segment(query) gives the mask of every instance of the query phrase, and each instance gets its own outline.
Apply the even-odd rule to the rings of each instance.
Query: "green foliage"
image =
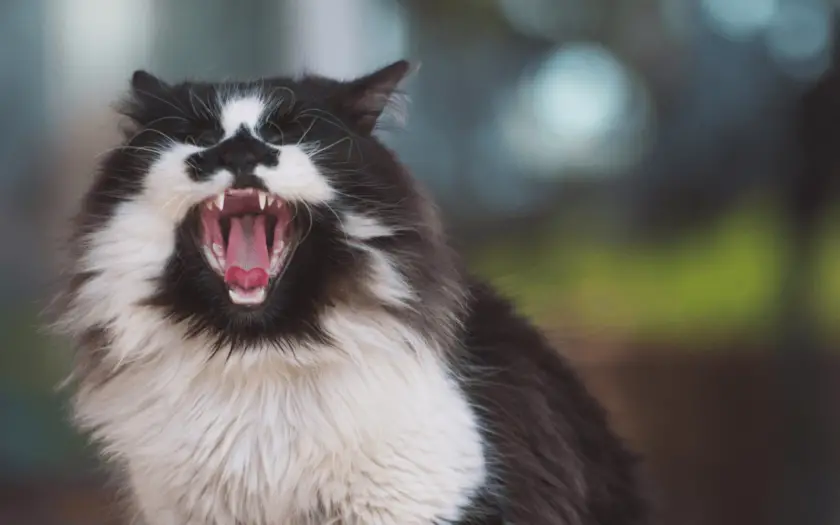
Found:
[[[523,250],[521,241],[507,239],[472,254],[473,269],[493,281],[518,303],[525,313],[543,325],[572,327],[585,333],[656,341],[691,342],[699,338],[744,337],[763,339],[774,337],[785,251],[780,222],[770,206],[750,204],[727,216],[714,227],[667,244],[624,244],[611,242],[585,231],[570,232],[568,228],[558,227]],[[835,332],[840,318],[840,229],[838,220],[830,220],[822,241],[819,261],[817,306],[821,321],[826,329]]]

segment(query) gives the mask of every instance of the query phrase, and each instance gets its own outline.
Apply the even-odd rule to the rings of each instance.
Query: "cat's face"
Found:
[[[448,272],[439,266],[440,248],[433,212],[397,159],[370,134],[409,64],[400,62],[349,83],[314,77],[266,79],[248,83],[185,83],[171,86],[145,72],[136,73],[123,112],[132,122],[124,143],[107,157],[83,207],[77,241],[80,250],[71,300],[82,325],[119,331],[127,315],[150,318],[163,330],[168,322],[181,325],[190,337],[207,336],[216,348],[290,344],[294,341],[328,339],[320,320],[325,311],[335,307],[413,312],[424,308],[424,287],[433,295],[436,281]]]

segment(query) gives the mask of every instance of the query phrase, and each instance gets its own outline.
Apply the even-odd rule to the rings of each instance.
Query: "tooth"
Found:
[[[214,254],[218,257],[220,257],[224,255],[224,251],[223,247],[219,244],[217,243],[213,243],[212,248]]]
[[[275,202],[275,198],[272,196],[268,196],[267,199],[267,205],[270,206]]]
[[[206,205],[207,208],[212,210],[213,208],[213,202],[211,201],[207,201],[205,205]]]
[[[264,192],[260,192],[259,191],[258,196],[260,207],[261,210],[265,208],[266,204],[267,198],[266,194]]]
[[[217,207],[221,210],[224,210],[225,195],[226,194],[222,193],[217,196],[215,203]]]

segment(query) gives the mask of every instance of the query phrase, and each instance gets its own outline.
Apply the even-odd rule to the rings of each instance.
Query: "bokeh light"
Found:
[[[715,31],[728,38],[734,40],[744,39],[752,36],[769,25],[779,9],[779,0],[701,0],[701,5],[710,25]]]
[[[832,35],[831,13],[827,5],[819,0],[789,0],[782,4],[767,29],[766,44],[770,55],[784,72],[801,80],[811,80],[821,75],[830,64]]]
[[[522,80],[517,98],[516,115],[511,117],[517,124],[509,128],[508,139],[529,166],[547,176],[559,176],[564,169],[594,173],[608,173],[635,163],[642,149],[639,141],[648,125],[649,109],[644,87],[626,66],[605,47],[591,43],[577,43],[561,47],[546,58],[533,75],[527,75]]]

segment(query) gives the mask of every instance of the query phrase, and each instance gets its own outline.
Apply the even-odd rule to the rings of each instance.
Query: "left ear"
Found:
[[[371,133],[380,117],[395,95],[397,87],[409,71],[411,67],[409,61],[401,60],[358,79],[345,83],[340,96],[343,109],[361,131],[365,133]]]

